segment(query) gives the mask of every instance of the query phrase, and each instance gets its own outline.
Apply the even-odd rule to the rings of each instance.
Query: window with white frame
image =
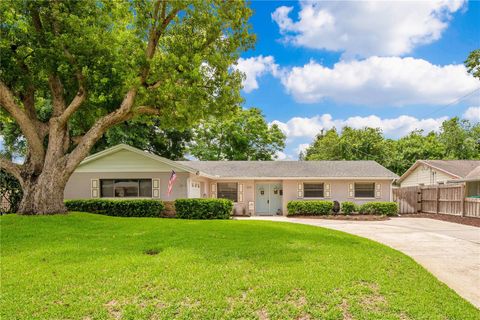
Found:
[[[323,198],[324,196],[324,183],[305,183],[303,184],[304,192],[304,198]]]
[[[223,182],[221,183],[217,183],[217,198],[229,199],[230,200],[234,202],[238,202],[238,183],[234,182]]]
[[[375,183],[367,183],[361,182],[363,183],[355,183],[354,186],[355,198],[374,198],[375,196]]]
[[[139,197],[149,198],[152,197],[152,179],[100,179],[100,197],[116,198]]]

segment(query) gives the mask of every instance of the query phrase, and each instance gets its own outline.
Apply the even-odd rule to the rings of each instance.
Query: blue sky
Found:
[[[243,94],[246,107],[257,107],[262,109],[268,121],[277,123],[287,135],[287,148],[280,158],[296,158],[299,150],[305,147],[320,129],[348,125],[356,127],[377,126],[382,128],[386,136],[396,138],[414,129],[437,130],[443,120],[457,115],[475,122],[480,119],[480,81],[467,74],[463,64],[469,52],[480,47],[480,2],[460,1],[439,2],[312,2],[252,1],[251,6],[254,11],[251,21],[257,40],[255,48],[243,54],[237,67],[247,74]]]

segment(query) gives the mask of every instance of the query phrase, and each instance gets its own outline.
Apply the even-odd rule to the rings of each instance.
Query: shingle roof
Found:
[[[381,165],[374,161],[177,161],[180,163],[210,175],[222,177],[241,177],[245,178],[252,177],[320,177],[325,178],[330,177],[334,178],[345,177],[371,177],[393,179],[398,178],[398,176]]]
[[[480,165],[480,160],[422,160],[421,162],[432,166],[457,176],[461,178],[465,178],[471,171]]]
[[[466,179],[480,179],[480,165],[478,166],[469,173],[468,174],[466,177]]]

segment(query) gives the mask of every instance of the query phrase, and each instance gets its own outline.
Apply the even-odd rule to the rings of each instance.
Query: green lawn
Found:
[[[464,300],[405,255],[372,241],[326,229],[293,224],[255,221],[194,221],[147,218],[118,218],[79,213],[61,216],[29,217],[10,215],[1,217],[1,319],[233,319],[476,319],[480,319],[480,311]]]

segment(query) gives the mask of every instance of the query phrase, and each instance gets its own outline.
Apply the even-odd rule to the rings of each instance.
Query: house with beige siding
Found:
[[[68,181],[65,191],[65,199],[112,198],[117,199],[148,198],[172,201],[178,198],[226,198],[233,201],[237,214],[262,215],[285,215],[287,203],[292,200],[310,200],[319,199],[355,202],[359,204],[371,201],[392,201],[392,182],[399,177],[374,161],[174,161],[125,145],[121,144],[85,158]],[[172,192],[168,195],[168,183],[173,170],[177,177],[173,186]]]
[[[398,179],[397,183],[402,187],[443,184],[447,183],[458,182],[467,177],[467,175],[480,165],[480,160],[418,160]]]

